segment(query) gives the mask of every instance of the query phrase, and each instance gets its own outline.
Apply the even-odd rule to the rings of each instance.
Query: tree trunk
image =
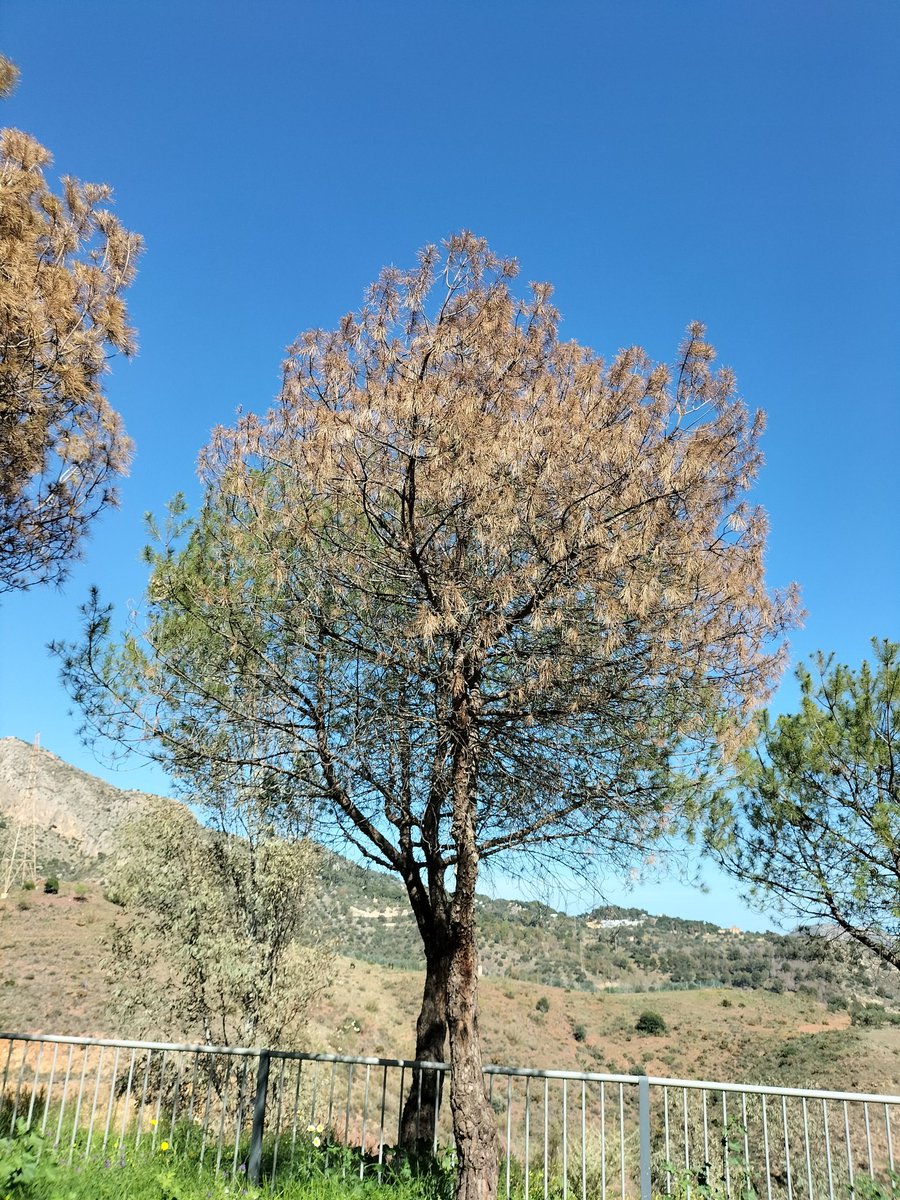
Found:
[[[421,1008],[417,1023],[415,1058],[420,1061],[445,1061],[447,1025],[447,983],[450,963],[448,939],[446,935],[435,939],[426,947],[426,975]],[[405,1150],[416,1155],[431,1153],[443,1087],[443,1072],[414,1070],[402,1117],[400,1142]]]
[[[469,863],[459,862],[451,928],[452,946],[447,992],[447,1005],[451,1069],[450,1097],[454,1134],[458,1158],[457,1200],[495,1200],[499,1167],[499,1146],[496,1119],[485,1092],[477,1018],[477,949],[475,919],[475,878],[477,874],[477,856],[472,845],[473,860]]]

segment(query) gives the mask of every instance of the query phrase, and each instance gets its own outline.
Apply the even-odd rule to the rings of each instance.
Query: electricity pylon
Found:
[[[30,758],[26,803],[19,808],[12,837],[7,847],[0,870],[0,900],[6,899],[13,884],[37,878],[37,857],[36,853],[37,835],[36,808],[36,777],[40,735],[36,732]],[[30,848],[28,844],[28,831],[30,825]]]

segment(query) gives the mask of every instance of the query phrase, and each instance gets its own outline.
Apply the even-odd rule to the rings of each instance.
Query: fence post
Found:
[[[261,1173],[263,1138],[265,1123],[270,1061],[270,1051],[262,1050],[259,1055],[253,1116],[247,1175],[250,1182],[255,1186],[259,1185]]]
[[[640,1192],[641,1200],[651,1200],[651,1154],[650,1131],[650,1100],[649,1081],[646,1076],[641,1076],[639,1080],[639,1124],[640,1146]]]

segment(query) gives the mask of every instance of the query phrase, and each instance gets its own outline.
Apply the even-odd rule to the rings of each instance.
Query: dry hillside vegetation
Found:
[[[835,1012],[813,996],[724,988],[626,994],[597,994],[503,978],[484,977],[480,1022],[488,1060],[508,1064],[619,1072],[643,1070],[650,1074],[896,1091],[900,1085],[900,1027],[851,1027],[847,1011]],[[139,1030],[121,1028],[110,999],[101,964],[100,936],[119,911],[92,885],[83,901],[65,881],[58,896],[18,891],[0,908],[0,1024],[6,1032],[30,1031],[132,1036]],[[328,996],[316,1004],[310,1026],[311,1049],[390,1056],[412,1055],[422,974],[341,957]],[[661,1036],[641,1035],[635,1028],[639,1014],[649,1007],[661,1014],[669,1030]],[[178,1030],[156,1030],[160,1036],[177,1037]]]
[[[599,909],[576,919],[538,903],[478,898],[483,964],[480,1022],[489,1062],[828,1086],[894,1090],[900,1087],[900,1027],[891,1024],[898,988],[894,975],[838,943],[795,936],[727,933],[710,923],[652,916],[637,909]],[[0,1027],[6,1030],[178,1038],[180,1030],[123,1028],[102,968],[102,938],[123,911],[104,897],[105,854],[121,821],[147,803],[141,793],[120,791],[48,754],[10,738],[0,741],[0,804],[11,830],[16,817],[31,810],[30,768],[36,763],[35,811],[59,826],[61,841],[76,870],[63,871],[59,896],[15,886],[0,907]],[[323,851],[319,870],[318,931],[335,942],[342,953],[329,991],[312,1012],[309,1042],[311,1049],[411,1057],[422,983],[417,937],[396,881]],[[642,1035],[635,1028],[639,1014],[649,1007],[663,1016],[668,1031],[660,1036]],[[44,874],[49,873],[47,829],[40,826],[38,840]]]

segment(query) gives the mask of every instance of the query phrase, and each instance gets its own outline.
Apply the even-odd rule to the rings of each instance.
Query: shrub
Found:
[[[36,885],[34,880],[29,879],[22,882],[22,889],[26,891],[30,891],[35,890]]]
[[[537,1011],[544,1013],[548,1012],[550,1006],[548,998],[545,996],[541,996],[536,1003],[535,1007]]]
[[[860,1004],[854,1003],[850,1009],[851,1025],[868,1028],[881,1028],[885,1023],[888,1017],[883,1006],[873,1003],[866,1003]]]
[[[88,897],[88,891],[86,885],[79,883],[75,885],[74,890],[73,899],[80,902],[85,902]]]
[[[52,1188],[51,1194],[59,1195],[54,1186],[60,1177],[50,1149],[41,1135],[33,1130],[28,1130],[23,1119],[19,1118],[9,1136],[0,1138],[0,1194],[8,1197],[33,1195],[37,1189]]]
[[[640,1015],[635,1025],[636,1031],[642,1033],[650,1035],[657,1036],[665,1034],[668,1030],[667,1024],[660,1014],[652,1010],[645,1010]]]
[[[19,911],[26,911],[31,908],[31,904],[28,899],[23,897],[18,900],[16,906]]]
[[[45,880],[43,889],[45,894],[55,895],[59,893],[59,881],[57,877],[53,876],[48,876]]]
[[[586,1040],[587,1032],[585,1025],[578,1023],[573,1026],[573,1035],[576,1042],[583,1042]]]

